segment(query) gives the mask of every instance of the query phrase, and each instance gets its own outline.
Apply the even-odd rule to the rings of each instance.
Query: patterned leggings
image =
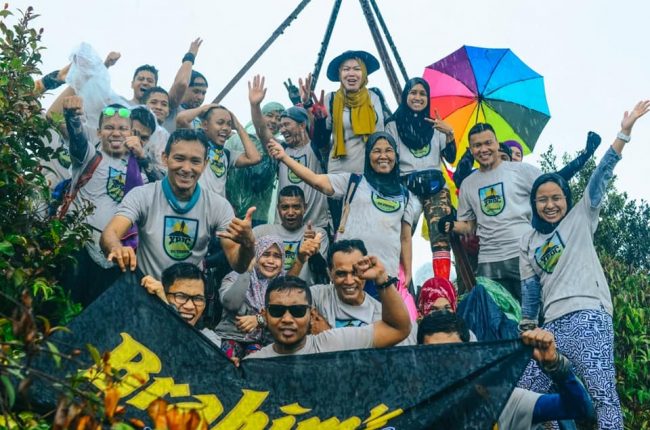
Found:
[[[571,361],[575,372],[583,381],[593,401],[597,416],[599,429],[618,429],[623,430],[623,421],[620,403],[616,388],[613,348],[613,342],[614,338],[612,317],[603,310],[581,310],[563,316],[546,324],[543,328],[553,333],[555,337],[558,350]],[[531,361],[519,382],[518,387],[542,393],[548,393],[551,389],[552,381],[541,371],[536,362]]]

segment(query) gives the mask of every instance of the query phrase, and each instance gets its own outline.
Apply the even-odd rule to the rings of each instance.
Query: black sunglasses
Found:
[[[295,318],[301,318],[305,316],[307,312],[310,307],[309,305],[292,305],[288,306],[275,304],[271,304],[267,306],[267,310],[270,315],[275,318],[280,318],[284,316],[287,311]]]

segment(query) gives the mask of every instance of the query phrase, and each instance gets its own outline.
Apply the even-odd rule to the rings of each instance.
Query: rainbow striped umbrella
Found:
[[[456,162],[460,159],[468,144],[467,133],[472,126],[479,122],[489,122],[495,129],[499,141],[515,140],[521,143],[525,154],[532,152],[540,134],[550,118],[550,114],[545,94],[543,77],[526,65],[509,49],[498,49],[464,46],[457,51],[425,68],[424,77],[431,87],[430,107],[432,116],[435,108],[442,118],[454,127],[458,149]]]

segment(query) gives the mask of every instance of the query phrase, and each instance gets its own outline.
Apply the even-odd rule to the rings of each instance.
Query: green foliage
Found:
[[[600,223],[594,237],[594,242],[604,271],[608,281],[614,306],[615,358],[617,377],[617,389],[622,402],[626,430],[650,429],[650,323],[650,276],[648,272],[650,265],[650,207],[646,201],[637,202],[629,199],[626,193],[617,191],[614,178],[609,185],[600,214]],[[570,183],[574,204],[582,197],[596,165],[592,158]],[[556,159],[551,146],[548,151],[542,155],[541,169],[548,172],[557,170]],[[566,153],[563,157],[564,165],[570,160]]]
[[[39,98],[41,94],[35,87],[33,76],[40,75],[39,66],[41,59],[40,37],[42,32],[31,27],[31,23],[36,17],[30,8],[11,25],[8,21],[14,17],[6,8],[0,12],[0,29],[2,36],[0,43],[0,273],[0,290],[5,297],[17,299],[25,289],[33,295],[35,311],[46,310],[52,320],[66,320],[78,312],[79,308],[68,299],[57,282],[57,277],[71,261],[71,256],[87,239],[90,233],[78,214],[72,214],[61,220],[48,218],[46,209],[50,199],[50,191],[41,166],[42,160],[49,160],[55,152],[45,144],[53,132],[53,124],[43,115]],[[2,299],[0,303],[0,314],[9,315],[13,307],[12,300]]]

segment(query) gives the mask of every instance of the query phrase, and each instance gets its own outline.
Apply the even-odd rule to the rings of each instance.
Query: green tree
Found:
[[[609,284],[614,306],[615,360],[617,375],[618,390],[623,408],[626,429],[650,429],[650,325],[647,321],[650,317],[650,276],[647,271],[650,267],[650,207],[647,202],[630,200],[627,194],[616,189],[614,177],[609,185],[601,212],[599,226],[594,236],[594,244]],[[578,201],[583,195],[596,164],[593,157],[570,183],[574,203]],[[557,160],[552,145],[542,156],[541,167],[544,172],[557,171]],[[565,165],[570,159],[569,154],[564,154],[563,159]]]

